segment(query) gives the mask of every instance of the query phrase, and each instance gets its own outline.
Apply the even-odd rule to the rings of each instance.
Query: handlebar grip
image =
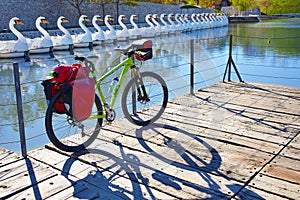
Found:
[[[82,62],[86,60],[86,58],[84,57],[75,56],[75,60],[78,60]]]

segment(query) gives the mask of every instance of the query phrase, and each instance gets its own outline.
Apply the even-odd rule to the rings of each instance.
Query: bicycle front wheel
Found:
[[[156,121],[163,113],[167,105],[168,97],[168,91],[167,86],[164,80],[158,74],[151,72],[141,72],[141,79],[136,76],[129,81],[124,90],[122,97],[122,106],[123,112],[125,116],[130,122],[140,126],[145,126],[150,124]]]
[[[45,121],[47,135],[54,146],[64,151],[73,152],[79,151],[85,148],[93,142],[96,138],[100,131],[101,126],[104,119],[97,117],[102,114],[102,106],[99,98],[95,93],[95,101],[93,105],[92,111],[92,115],[88,118],[80,121],[76,121],[73,117],[65,113],[59,114],[55,112],[55,107],[57,102],[61,100],[62,96],[62,91],[59,91],[52,99],[47,109]]]

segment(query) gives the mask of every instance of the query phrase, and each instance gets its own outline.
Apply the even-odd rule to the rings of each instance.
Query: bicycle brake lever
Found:
[[[125,56],[131,49],[131,45],[128,45],[124,47],[118,46],[115,48],[115,51],[119,51],[123,53]]]
[[[82,62],[86,60],[86,58],[84,57],[75,56],[75,60],[81,61]]]

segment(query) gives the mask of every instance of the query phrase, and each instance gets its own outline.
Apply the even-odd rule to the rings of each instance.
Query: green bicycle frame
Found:
[[[110,108],[113,108],[115,104],[119,91],[120,87],[122,84],[124,80],[125,76],[129,70],[131,68],[135,66],[134,60],[133,60],[132,56],[130,56],[127,58],[112,69],[100,77],[96,82],[96,87],[100,96],[101,102],[102,100],[103,105],[107,105],[107,103],[100,85],[102,81],[106,79],[109,76],[121,68],[124,67],[120,75],[119,80],[113,92],[111,100],[109,104]],[[104,118],[106,117],[106,113],[104,108],[102,115],[97,115],[98,118]]]

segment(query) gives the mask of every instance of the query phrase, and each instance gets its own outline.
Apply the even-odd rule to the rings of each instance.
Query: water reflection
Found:
[[[278,56],[282,55],[300,57],[300,48],[299,44],[300,38],[300,18],[295,18],[291,19],[285,19],[268,21],[264,21],[260,23],[248,24],[230,24],[230,33],[238,37],[234,37],[234,44],[242,47],[244,53],[251,53],[257,55],[267,55],[270,53],[276,54]]]

